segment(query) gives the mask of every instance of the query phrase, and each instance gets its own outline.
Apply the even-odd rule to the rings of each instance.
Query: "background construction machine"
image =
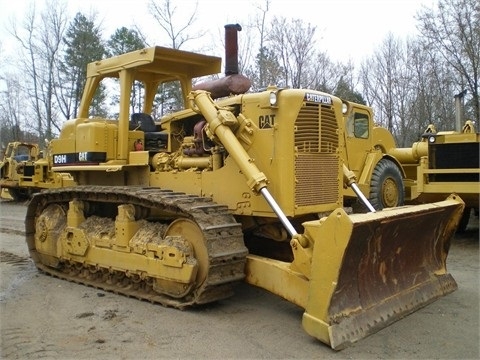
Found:
[[[357,201],[365,194],[374,210],[405,205],[405,192],[404,179],[406,175],[401,164],[398,159],[387,151],[395,147],[395,141],[392,134],[386,129],[375,125],[372,108],[343,100],[342,106],[344,119],[341,133],[343,134],[345,151],[343,153],[343,163],[349,168],[345,172],[345,184],[354,182],[361,191],[361,195],[354,188],[345,186],[343,193],[345,206],[352,206],[356,211],[373,210],[365,206],[365,201]]]
[[[392,134],[383,127],[374,126],[370,107],[344,101],[345,133],[345,162],[352,172],[358,186],[367,197],[374,208],[379,209],[407,204],[429,203],[441,200],[453,192],[460,196],[465,203],[465,210],[458,228],[459,231],[465,230],[472,211],[478,218],[480,191],[480,166],[479,162],[480,144],[480,135],[475,129],[473,122],[468,120],[462,126],[463,114],[462,93],[455,96],[456,110],[455,130],[437,132],[434,126],[430,125],[425,131],[420,141],[407,148],[397,148]],[[346,206],[351,206],[360,211],[355,193],[350,188],[346,188],[344,193]]]
[[[58,139],[51,140],[52,172],[69,172],[78,186],[46,190],[34,195],[27,209],[26,233],[30,254],[37,267],[48,274],[123,294],[179,308],[216,301],[231,296],[234,283],[242,280],[270,291],[305,309],[302,322],[306,332],[335,349],[339,349],[380,329],[438,298],[455,290],[457,285],[446,269],[448,247],[463,210],[463,201],[454,195],[435,203],[349,215],[343,210],[344,186],[349,184],[367,202],[357,185],[355,173],[347,167],[355,156],[345,156],[353,142],[345,145],[344,104],[341,99],[319,91],[270,87],[258,93],[247,93],[249,81],[238,73],[237,44],[238,25],[226,25],[226,77],[192,86],[192,79],[221,72],[221,58],[159,47],[148,48],[88,64],[86,84],[77,119],[66,121]],[[118,78],[119,100],[118,120],[90,117],[89,108],[95,92],[101,81]],[[181,88],[184,109],[165,115],[157,122],[150,117],[158,89],[172,80]],[[143,108],[141,113],[131,114],[130,91],[137,80],[143,84]]]
[[[0,186],[2,197],[10,197],[17,201],[28,199],[34,189],[20,186],[20,178],[24,176],[30,176],[29,172],[25,173],[25,166],[39,159],[40,155],[40,150],[38,144],[17,141],[8,143],[7,147],[4,152],[2,160],[0,163]]]
[[[415,143],[409,148],[400,148],[390,147],[386,152],[399,160],[406,174],[404,180],[407,203],[424,203],[438,201],[453,192],[460,196],[465,203],[465,209],[458,228],[459,232],[465,230],[472,212],[478,218],[480,197],[480,164],[479,160],[480,148],[480,135],[475,129],[473,122],[467,119],[462,127],[463,115],[463,108],[462,99],[464,92],[455,96],[456,108],[455,130],[437,132],[434,126],[430,125],[425,131],[420,141]]]
[[[67,173],[52,172],[52,160],[47,149],[46,155],[41,152],[38,144],[16,141],[8,144],[4,154],[3,159],[0,163],[0,189],[2,198],[10,198],[16,201],[24,201],[30,199],[32,194],[44,189],[75,185],[72,177]]]

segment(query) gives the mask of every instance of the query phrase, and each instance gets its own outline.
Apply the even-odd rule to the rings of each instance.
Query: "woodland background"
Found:
[[[323,49],[316,44],[315,35],[319,31],[316,24],[306,23],[299,19],[271,16],[270,0],[258,0],[249,17],[241,25],[243,29],[239,36],[239,50],[240,72],[252,80],[251,92],[273,84],[281,87],[306,88],[324,91],[346,99],[373,106],[376,123],[387,128],[394,134],[398,146],[405,147],[419,140],[420,136],[429,124],[434,124],[437,130],[455,130],[455,114],[454,95],[463,94],[465,119],[473,120],[478,128],[480,121],[479,82],[480,78],[480,0],[438,0],[434,8],[423,7],[415,16],[418,37],[401,38],[389,33],[371,55],[359,62],[350,59],[344,62],[334,61],[328,56],[328,49]],[[198,20],[196,8],[182,9],[181,4],[172,0],[149,0],[148,6],[151,19],[164,39],[164,44],[149,44],[141,25],[117,28],[112,34],[106,34],[96,14],[77,13],[73,18],[68,16],[66,0],[49,0],[48,5],[41,12],[32,5],[24,17],[6,25],[18,48],[18,58],[14,59],[2,55],[0,39],[0,144],[3,149],[9,141],[19,140],[43,143],[57,136],[64,121],[76,117],[86,75],[86,67],[89,62],[149,46],[162,45],[184,50],[191,50],[192,44],[198,44],[204,34],[192,30]],[[175,92],[167,90],[158,95],[154,116],[159,116],[168,111],[176,110]],[[96,96],[95,115],[110,116],[112,97],[104,87]],[[223,54],[224,38],[220,32],[215,45]],[[177,13],[189,11],[186,20],[178,21]],[[213,55],[209,50],[199,51],[198,52]]]

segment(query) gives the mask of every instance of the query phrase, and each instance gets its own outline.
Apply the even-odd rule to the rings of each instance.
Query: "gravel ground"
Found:
[[[244,284],[238,286],[235,296],[227,300],[191,310],[180,311],[61,280],[39,273],[29,258],[24,236],[24,220],[26,205],[3,200],[0,204],[0,303],[1,359],[315,359],[479,359],[479,245],[478,218],[472,218],[466,233],[455,236],[447,263],[449,269],[459,285],[458,290],[344,350],[337,352],[306,334],[301,327],[302,309],[266,291]]]

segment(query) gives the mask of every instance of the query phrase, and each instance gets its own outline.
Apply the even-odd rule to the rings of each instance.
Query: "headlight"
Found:
[[[436,137],[434,136],[429,136],[428,138],[428,142],[431,143],[435,143],[436,139]]]
[[[342,103],[342,114],[346,114],[348,110],[348,105],[346,103]]]
[[[276,106],[277,104],[277,93],[275,92],[270,92],[269,99],[270,105],[272,106]]]

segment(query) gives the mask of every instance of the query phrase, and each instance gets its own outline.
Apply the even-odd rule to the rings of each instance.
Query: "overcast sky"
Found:
[[[437,0],[271,0],[270,17],[279,16],[289,19],[300,19],[317,27],[317,43],[320,50],[325,51],[335,60],[343,60],[363,58],[372,54],[373,49],[379,46],[389,32],[402,38],[416,34],[414,16],[423,4],[429,8],[435,8]],[[151,45],[169,45],[161,42],[162,36],[159,26],[148,12],[147,5],[150,0],[68,0],[68,10],[71,18],[79,11],[87,15],[96,12],[98,21],[102,21],[105,38],[109,37],[117,28],[124,26],[129,28],[136,24],[147,33]],[[264,0],[198,0],[197,25],[210,32],[212,39],[223,33],[223,25],[231,23],[247,24],[248,20],[258,14],[256,7],[264,5]],[[12,51],[11,38],[6,29],[9,25],[11,19],[15,19],[19,25],[32,0],[0,0],[0,39],[4,54]],[[189,14],[197,0],[172,0],[177,10]],[[44,0],[34,0],[39,11],[45,2]],[[191,50],[192,43],[181,49]],[[218,51],[223,51],[220,46]]]

